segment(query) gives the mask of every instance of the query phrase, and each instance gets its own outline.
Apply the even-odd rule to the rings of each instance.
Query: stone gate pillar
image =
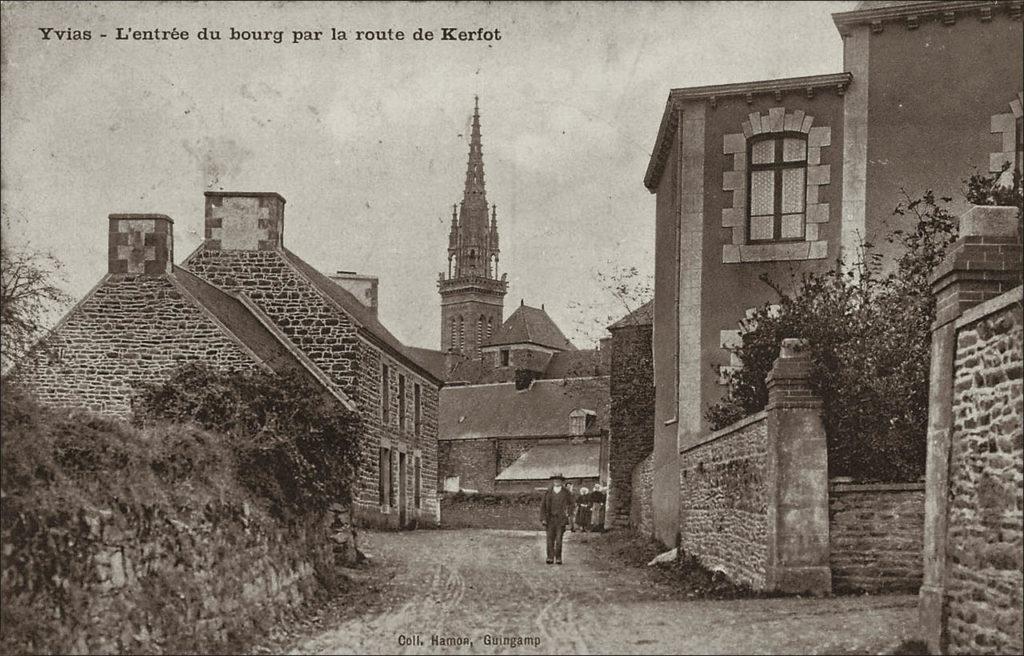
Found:
[[[766,581],[768,590],[787,593],[830,594],[828,486],[826,437],[821,414],[822,402],[810,385],[811,358],[801,339],[783,339],[780,354],[766,380],[769,397],[766,409],[768,441],[767,468],[768,494],[768,563]]]
[[[919,606],[922,637],[932,653],[945,653],[944,628],[947,524],[954,362],[956,344],[955,321],[965,310],[1021,284],[1021,248],[1017,230],[1017,207],[974,206],[960,218],[959,240],[950,247],[943,262],[932,275],[932,289],[936,299],[936,318],[932,327],[927,444],[923,576]]]

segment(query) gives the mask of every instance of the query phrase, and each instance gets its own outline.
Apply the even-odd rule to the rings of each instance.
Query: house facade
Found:
[[[13,380],[30,388],[45,402],[86,408],[109,415],[129,417],[136,387],[164,379],[181,364],[197,360],[228,371],[259,367],[273,371],[298,370],[361,418],[359,474],[351,492],[354,518],[359,524],[399,529],[438,522],[437,471],[438,394],[444,367],[439,353],[403,345],[376,319],[376,282],[357,281],[372,293],[356,295],[320,272],[283,246],[285,199],[273,192],[206,192],[205,242],[178,267],[174,265],[172,221],[163,215],[110,215],[109,273],[51,332],[30,363],[14,372]]]
[[[886,236],[910,222],[892,214],[898,203],[929,188],[954,197],[972,172],[1000,171],[1005,162],[1020,167],[1022,63],[1021,2],[872,2],[833,17],[844,44],[844,70],[833,74],[671,90],[643,184],[656,196],[656,269],[653,341],[656,400],[651,478],[654,535],[670,545],[679,529],[679,456],[709,432],[704,410],[721,397],[729,370],[740,365],[728,350],[739,338],[739,323],[749,310],[775,300],[773,291],[759,280],[763,274],[786,287],[803,273],[828,269],[839,259],[853,263],[867,241],[887,255]]]

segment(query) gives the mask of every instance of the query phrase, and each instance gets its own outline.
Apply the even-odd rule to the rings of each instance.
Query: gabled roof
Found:
[[[524,453],[507,468],[498,474],[494,479],[500,481],[535,480],[546,480],[556,473],[560,473],[568,479],[591,478],[598,478],[600,474],[600,460],[601,444],[596,441],[574,444],[570,442],[561,441],[552,443],[539,443]]]
[[[829,89],[842,93],[849,85],[852,79],[852,74],[848,72],[798,77],[672,89],[669,94],[656,139],[644,179],[644,185],[652,193],[656,192],[678,126],[680,106],[685,101],[714,101],[719,98],[734,96],[752,97],[756,95],[774,94],[785,92]]]
[[[360,327],[364,335],[387,351],[394,357],[415,368],[438,383],[443,383],[443,376],[437,376],[434,357],[424,357],[423,349],[415,349],[404,345],[381,323],[374,312],[359,301],[356,297],[286,248],[282,248],[285,260],[299,270],[319,291],[327,296],[351,316]]]
[[[565,336],[543,308],[536,308],[521,304],[508,318],[491,339],[486,342],[483,346],[493,346],[517,344],[532,344],[560,350],[575,350],[575,348]]]
[[[654,301],[652,299],[625,316],[608,327],[609,331],[621,328],[652,325],[653,321]]]
[[[579,378],[609,375],[607,364],[599,349],[578,349],[569,351],[559,351],[547,356],[543,371],[538,372],[538,379],[548,379]],[[466,383],[470,384],[497,383],[513,381],[515,377],[515,367],[495,367],[490,359],[484,360],[465,357],[457,359],[451,372],[447,373],[446,380],[450,383]]]
[[[263,364],[276,373],[298,372],[311,381],[321,386],[350,409],[354,409],[355,405],[304,353],[287,338],[257,306],[243,296],[229,293],[215,286],[183,268],[174,265],[172,279],[180,284],[197,303],[208,312],[233,336],[252,352]]]
[[[443,387],[440,393],[439,439],[443,440],[497,437],[557,437],[571,435],[570,412],[580,408],[593,410],[597,415],[592,431],[596,432],[608,428],[609,378],[605,376],[564,380],[535,380],[529,388],[517,391],[514,383],[504,383]]]

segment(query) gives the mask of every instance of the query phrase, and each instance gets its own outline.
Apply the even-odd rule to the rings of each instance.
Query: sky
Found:
[[[854,8],[855,2],[528,3],[4,3],[2,7],[2,96],[0,170],[3,240],[10,245],[51,253],[63,263],[64,287],[77,301],[106,274],[107,214],[132,212],[163,213],[175,219],[175,260],[179,263],[201,244],[205,190],[276,191],[286,198],[284,241],[288,248],[322,271],[348,270],[380,277],[380,317],[396,336],[411,345],[438,349],[441,335],[437,274],[445,268],[451,206],[462,198],[474,97],[479,94],[487,198],[496,205],[502,251],[499,269],[509,275],[506,318],[521,301],[544,308],[579,347],[589,347],[624,309],[607,282],[620,270],[636,268],[641,283],[654,273],[654,199],[642,183],[669,89],[842,71],[842,43],[829,15]],[[189,41],[116,39],[117,30],[188,30]],[[440,40],[442,28],[499,30],[501,39],[488,42]],[[355,30],[403,30],[404,41],[356,41]],[[282,31],[282,42],[230,40],[230,31]],[[322,31],[321,40],[292,43],[292,31]],[[221,32],[221,41],[196,39],[203,27]],[[412,41],[416,28],[436,32],[434,41]],[[89,30],[91,40],[58,40],[57,31],[70,36]],[[332,28],[345,31],[348,41],[331,40]]]

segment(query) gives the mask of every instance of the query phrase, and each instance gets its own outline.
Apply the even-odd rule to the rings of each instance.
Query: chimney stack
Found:
[[[277,250],[283,246],[283,226],[285,198],[274,192],[218,192],[205,192],[205,247],[214,250]]]
[[[336,274],[329,276],[333,281],[352,295],[376,315],[378,306],[378,296],[379,278],[375,276],[360,275],[353,271],[338,271]]]
[[[164,214],[109,214],[108,272],[112,274],[146,274],[159,275],[171,273],[173,265],[173,220]]]

